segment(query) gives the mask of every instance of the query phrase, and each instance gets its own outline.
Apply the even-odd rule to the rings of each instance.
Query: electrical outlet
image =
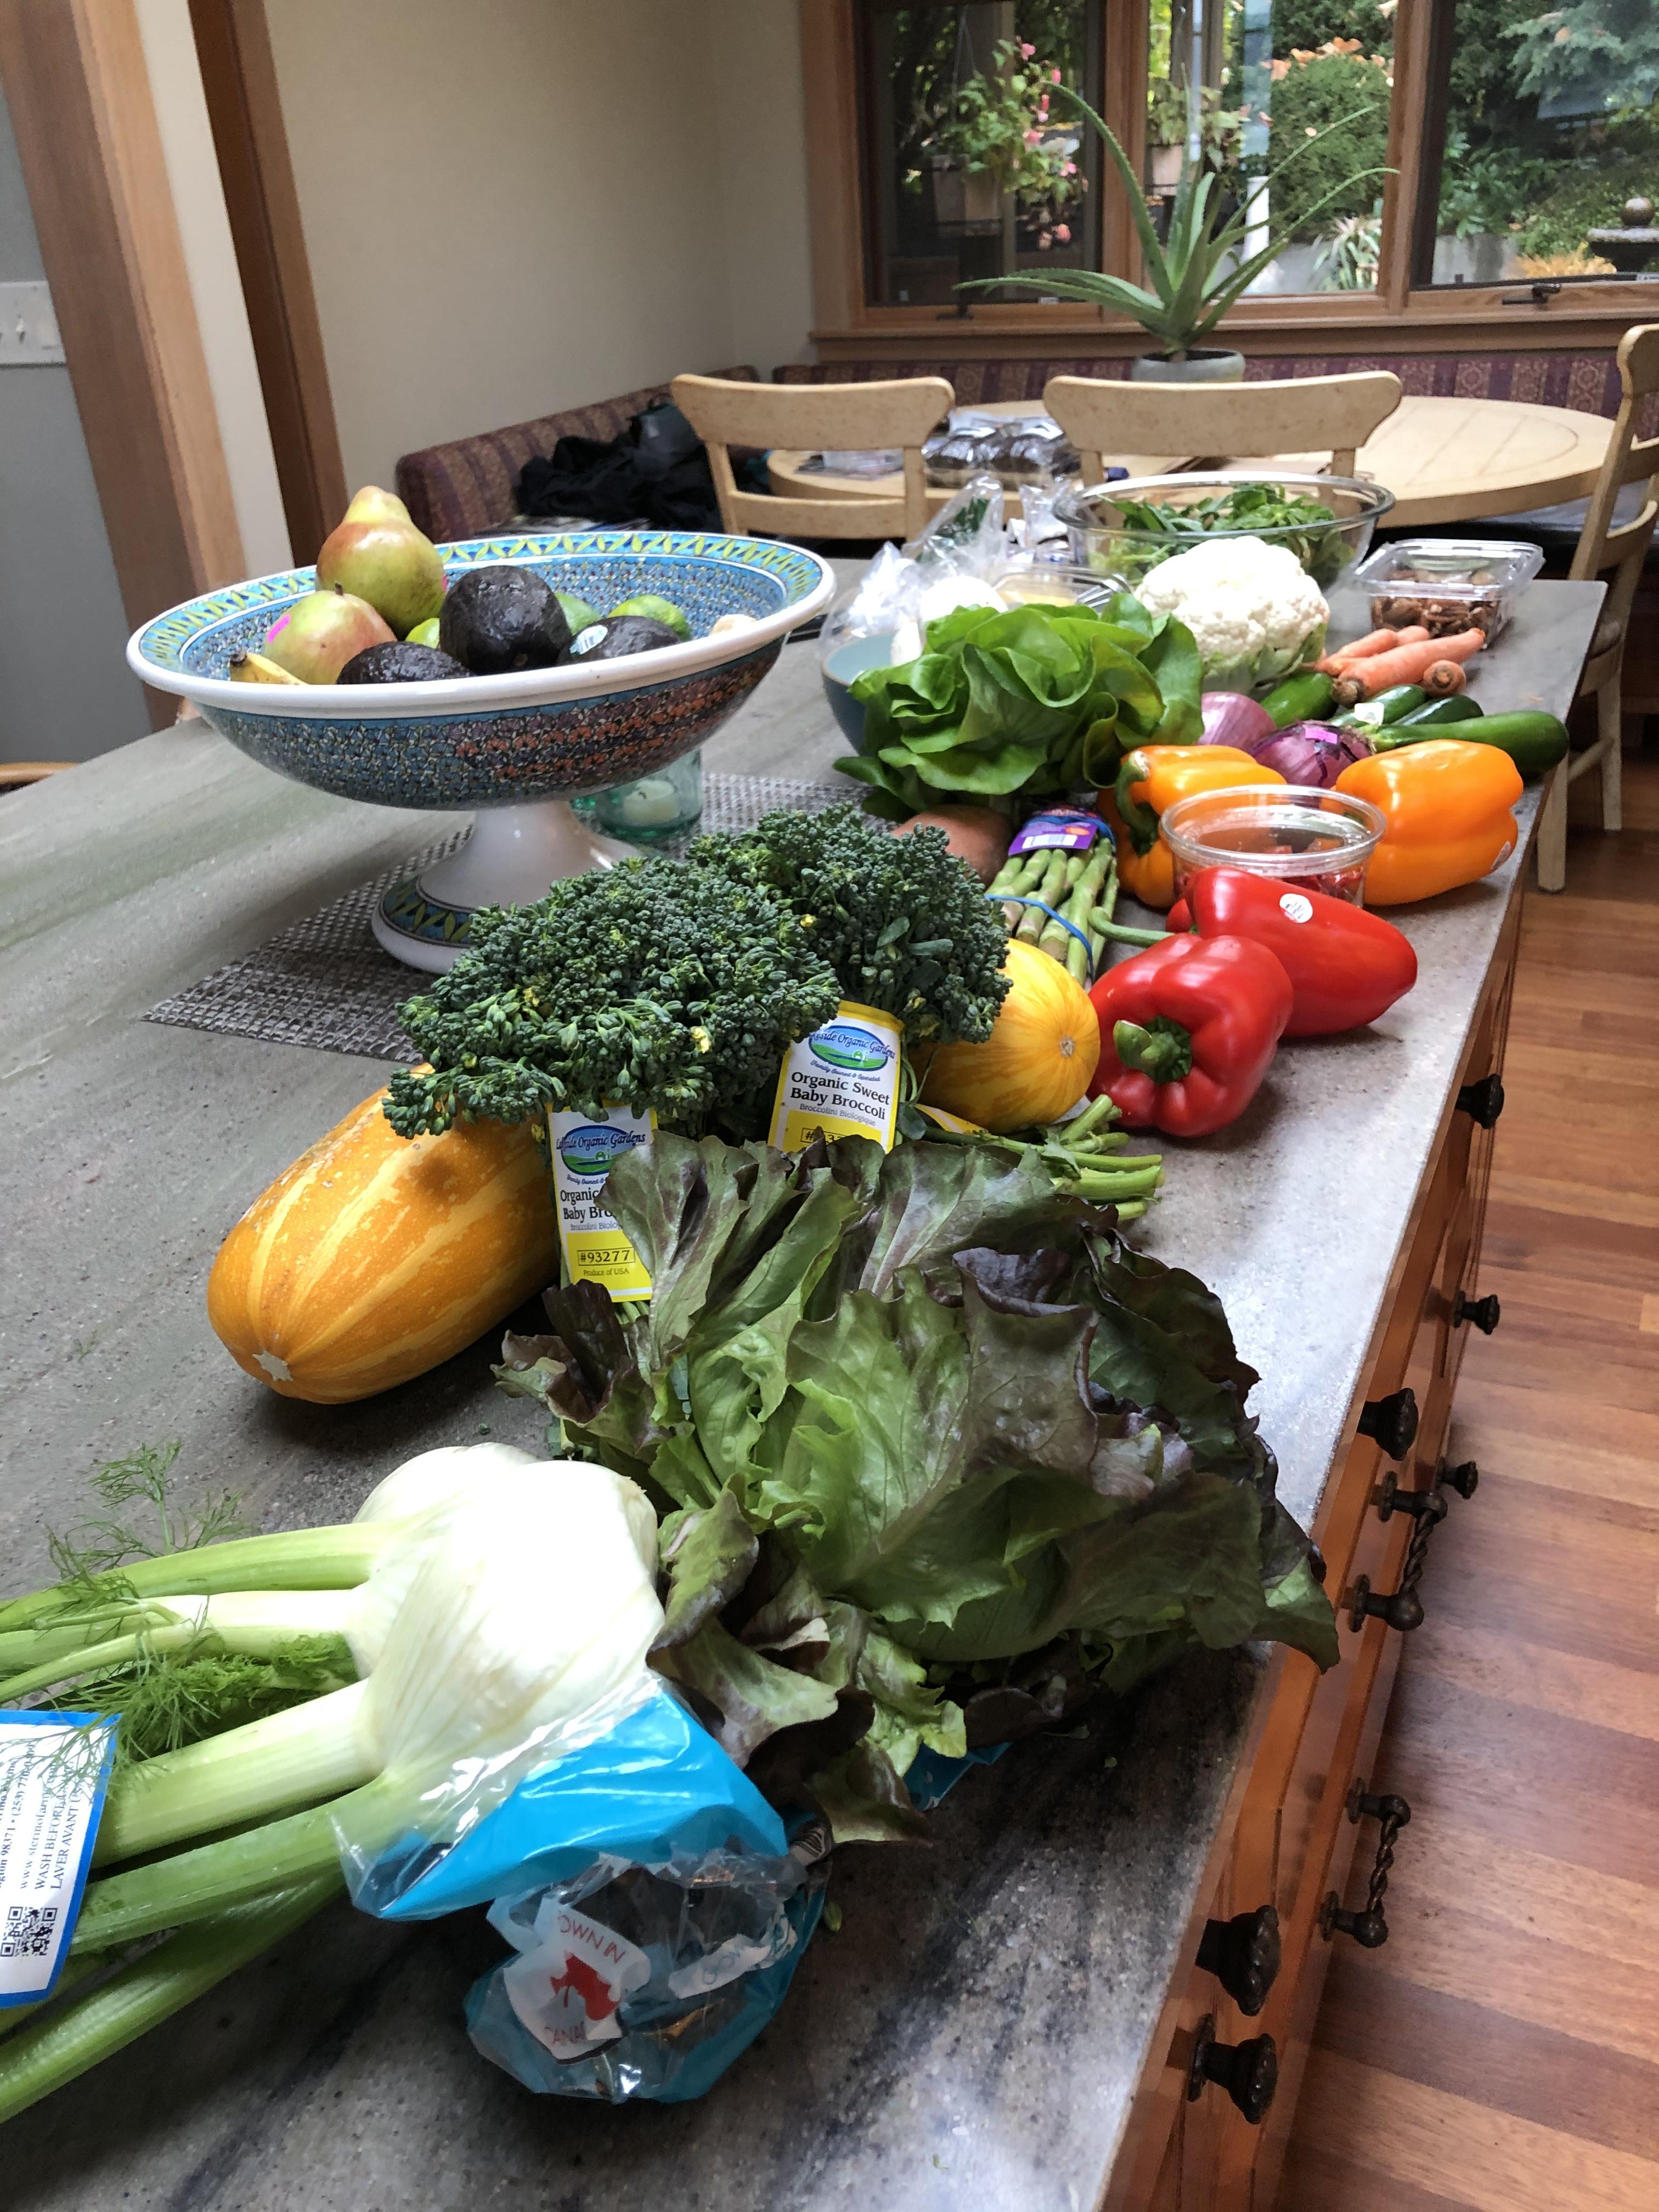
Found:
[[[0,283],[0,368],[64,364],[65,358],[47,283],[41,280]]]

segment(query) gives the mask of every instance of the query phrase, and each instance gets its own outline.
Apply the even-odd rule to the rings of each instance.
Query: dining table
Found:
[[[958,2212],[962,2206],[1088,2212],[1148,2133],[1206,1909],[1274,1676],[1267,1646],[1189,1654],[1104,1723],[1020,1745],[962,1784],[934,1817],[933,1846],[856,1848],[836,1869],[839,1930],[813,1942],[778,2018],[705,2098],[639,2110],[530,2095],[468,2045],[461,2000],[504,1947],[477,1911],[415,1927],[371,1919],[340,1900],[309,1927],[0,2131],[5,2212],[466,2212],[488,2203],[532,2212]],[[486,1437],[539,1447],[540,1413],[495,1388],[495,1334],[403,1388],[340,1407],[277,1396],[244,1375],[211,1333],[203,1291],[218,1243],[261,1188],[390,1073],[386,1059],[147,1019],[158,1004],[465,820],[342,800],[273,775],[195,720],[185,720],[0,801],[2,1177],[9,1201],[0,1313],[0,1596],[49,1577],[48,1539],[96,1510],[87,1478],[97,1463],[177,1438],[181,1499],[234,1490],[249,1528],[289,1528],[349,1518],[373,1485],[411,1453]],[[1401,916],[1421,962],[1418,987],[1368,1031],[1282,1054],[1248,1113],[1215,1139],[1178,1149],[1140,1242],[1210,1282],[1259,1381],[1249,1403],[1279,1456],[1279,1497],[1310,1528],[1348,1450],[1419,1199],[1457,1105],[1477,1008],[1513,929],[1538,793],[1520,805],[1517,848],[1488,878]],[[711,771],[831,781],[844,744],[822,692],[817,645],[799,640],[704,753]],[[1601,584],[1537,583],[1470,684],[1489,704],[1565,711],[1601,609]],[[1366,626],[1352,590],[1333,607],[1337,635]]]
[[[1407,394],[1357,453],[1356,472],[1395,494],[1386,526],[1395,531],[1470,521],[1554,505],[1586,496],[1593,490],[1614,428],[1609,419],[1582,410],[1501,399]],[[767,455],[769,479],[775,493],[794,498],[902,497],[902,476],[860,477],[823,470],[817,453],[776,448]],[[1302,474],[1322,469],[1329,456],[1288,451],[1265,457],[1113,453],[1105,457],[1135,477],[1221,466]],[[1035,399],[962,406],[957,414],[992,418],[1047,418]],[[929,485],[929,504],[937,509],[954,495],[955,486]]]

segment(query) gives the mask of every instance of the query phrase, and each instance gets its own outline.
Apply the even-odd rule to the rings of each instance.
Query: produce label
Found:
[[[1046,810],[1031,816],[1012,839],[1008,850],[1011,858],[1034,849],[1062,848],[1070,851],[1088,851],[1100,837],[1112,838],[1110,829],[1100,816],[1083,809],[1066,807]]]
[[[616,1301],[649,1299],[651,1279],[634,1245],[600,1200],[605,1180],[617,1154],[652,1142],[656,1126],[654,1113],[638,1116],[619,1107],[610,1107],[599,1115],[556,1109],[549,1113],[550,1143],[562,1249],[570,1279],[598,1282]]]
[[[88,1712],[0,1711],[0,2008],[33,2002],[49,1994],[57,1979],[81,1905],[95,1832],[107,1784],[116,1729],[116,1721]]]
[[[828,1140],[844,1136],[866,1136],[890,1151],[895,1139],[902,1030],[894,1016],[853,1001],[842,1001],[833,1021],[790,1047],[782,1064],[768,1141],[787,1152],[799,1152],[820,1133]]]
[[[617,2014],[623,1998],[650,1979],[650,1964],[646,1953],[610,1928],[571,1906],[562,1905],[538,1915],[538,1930],[546,1940],[505,1966],[501,1977],[508,2000],[523,2026],[561,2062],[586,2056],[595,2045],[618,2038],[623,2033]]]

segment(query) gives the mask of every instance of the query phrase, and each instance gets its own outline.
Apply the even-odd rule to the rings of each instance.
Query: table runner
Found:
[[[426,985],[426,975],[386,954],[372,935],[370,919],[380,896],[394,881],[455,851],[465,835],[463,831],[405,859],[149,1011],[147,1021],[407,1063],[416,1056],[397,1018],[397,1006]],[[785,778],[709,773],[704,778],[704,813],[696,830],[640,851],[683,853],[695,835],[741,830],[781,805],[816,812],[854,795],[854,787]]]

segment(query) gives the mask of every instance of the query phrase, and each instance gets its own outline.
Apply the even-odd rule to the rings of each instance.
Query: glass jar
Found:
[[[684,836],[696,825],[704,810],[701,750],[694,750],[650,776],[601,791],[590,800],[593,825],[610,836],[635,842],[651,843]]]

